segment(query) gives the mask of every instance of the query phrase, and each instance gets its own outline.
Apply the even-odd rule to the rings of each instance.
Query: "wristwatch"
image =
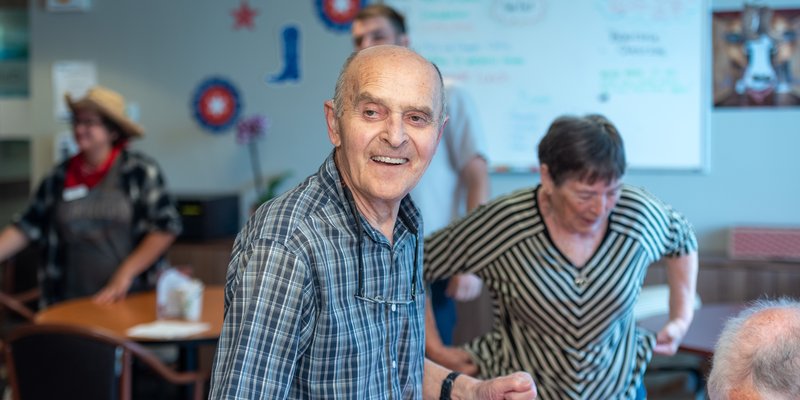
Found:
[[[440,400],[451,400],[451,394],[455,379],[462,373],[455,371],[451,371],[447,376],[442,383],[440,395]]]

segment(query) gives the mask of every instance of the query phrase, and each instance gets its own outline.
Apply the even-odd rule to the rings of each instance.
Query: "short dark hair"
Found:
[[[368,19],[379,17],[386,18],[394,28],[397,34],[406,34],[406,28],[404,16],[394,9],[383,4],[373,4],[367,6],[360,10],[358,14],[354,18],[355,21],[362,21]]]
[[[582,117],[570,116],[562,116],[556,119],[550,126],[546,134],[539,143],[538,150],[538,155],[540,163],[547,165],[550,176],[557,187],[569,178],[576,178],[582,181],[593,183],[600,179],[610,182],[621,178],[624,174],[626,166],[624,147],[622,139],[614,125],[602,115],[593,114]]]

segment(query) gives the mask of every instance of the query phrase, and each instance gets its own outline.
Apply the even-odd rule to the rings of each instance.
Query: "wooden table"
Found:
[[[85,298],[70,300],[56,304],[45,309],[36,314],[34,322],[38,324],[62,324],[105,329],[115,334],[138,342],[151,343],[174,343],[181,344],[187,342],[212,342],[217,340],[221,332],[224,309],[224,288],[220,286],[206,286],[203,295],[203,309],[199,322],[209,323],[209,329],[199,334],[182,338],[170,339],[154,339],[135,337],[130,337],[127,333],[128,329],[139,324],[152,322],[156,320],[156,297],[154,291],[133,294],[118,302],[107,305],[95,304],[91,298]]]
[[[746,306],[740,303],[721,303],[719,304],[708,304],[695,311],[693,322],[679,347],[679,351],[693,353],[708,358],[713,356],[715,346],[718,338],[727,320],[736,315]],[[639,326],[654,332],[658,332],[668,320],[668,315],[659,315],[639,320]]]
[[[187,337],[168,339],[157,339],[130,337],[127,333],[128,329],[139,324],[156,321],[156,296],[154,291],[132,294],[125,299],[109,305],[99,305],[94,303],[91,298],[75,299],[56,304],[37,313],[33,322],[39,324],[61,324],[103,329],[119,336],[143,343],[151,343],[174,344],[179,346],[181,370],[196,371],[198,367],[198,346],[207,343],[215,343],[219,338],[222,327],[224,311],[224,286],[205,286],[203,296],[203,308],[199,322],[209,323],[209,329],[201,333]],[[182,397],[191,398],[194,388],[182,391]]]

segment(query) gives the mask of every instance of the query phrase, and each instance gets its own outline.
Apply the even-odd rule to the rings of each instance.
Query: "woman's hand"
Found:
[[[94,296],[94,301],[99,304],[108,304],[119,300],[125,297],[135,277],[142,273],[158,259],[168,248],[175,238],[174,234],[167,232],[154,231],[147,234],[137,246],[120,265],[108,284]]]
[[[133,281],[133,277],[129,276],[129,274],[125,273],[123,269],[119,269],[114,275],[107,285],[95,295],[93,301],[98,304],[109,304],[122,299],[126,296],[129,289]]]
[[[657,333],[656,340],[656,344],[652,351],[656,354],[670,356],[675,354],[688,328],[688,324],[680,319],[675,319],[670,321]]]
[[[471,355],[466,351],[460,348],[456,347],[443,346],[433,351],[429,351],[427,355],[429,359],[449,369],[460,372],[467,375],[474,376],[478,374],[478,368],[472,359]]]

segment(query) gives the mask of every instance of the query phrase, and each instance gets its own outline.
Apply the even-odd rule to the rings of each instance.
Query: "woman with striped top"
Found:
[[[522,369],[533,374],[541,399],[645,399],[642,377],[653,352],[673,355],[692,320],[697,269],[696,240],[691,227],[684,217],[646,191],[620,183],[626,166],[622,140],[613,124],[600,115],[582,117],[562,117],[554,121],[539,146],[541,185],[501,197],[425,239],[425,279],[429,282],[467,271],[482,277],[493,298],[495,329],[460,349],[448,349],[449,353],[473,360],[462,369],[483,376],[498,376]],[[637,328],[632,311],[649,265],[660,260],[666,264],[670,290],[670,321],[655,335]]]

